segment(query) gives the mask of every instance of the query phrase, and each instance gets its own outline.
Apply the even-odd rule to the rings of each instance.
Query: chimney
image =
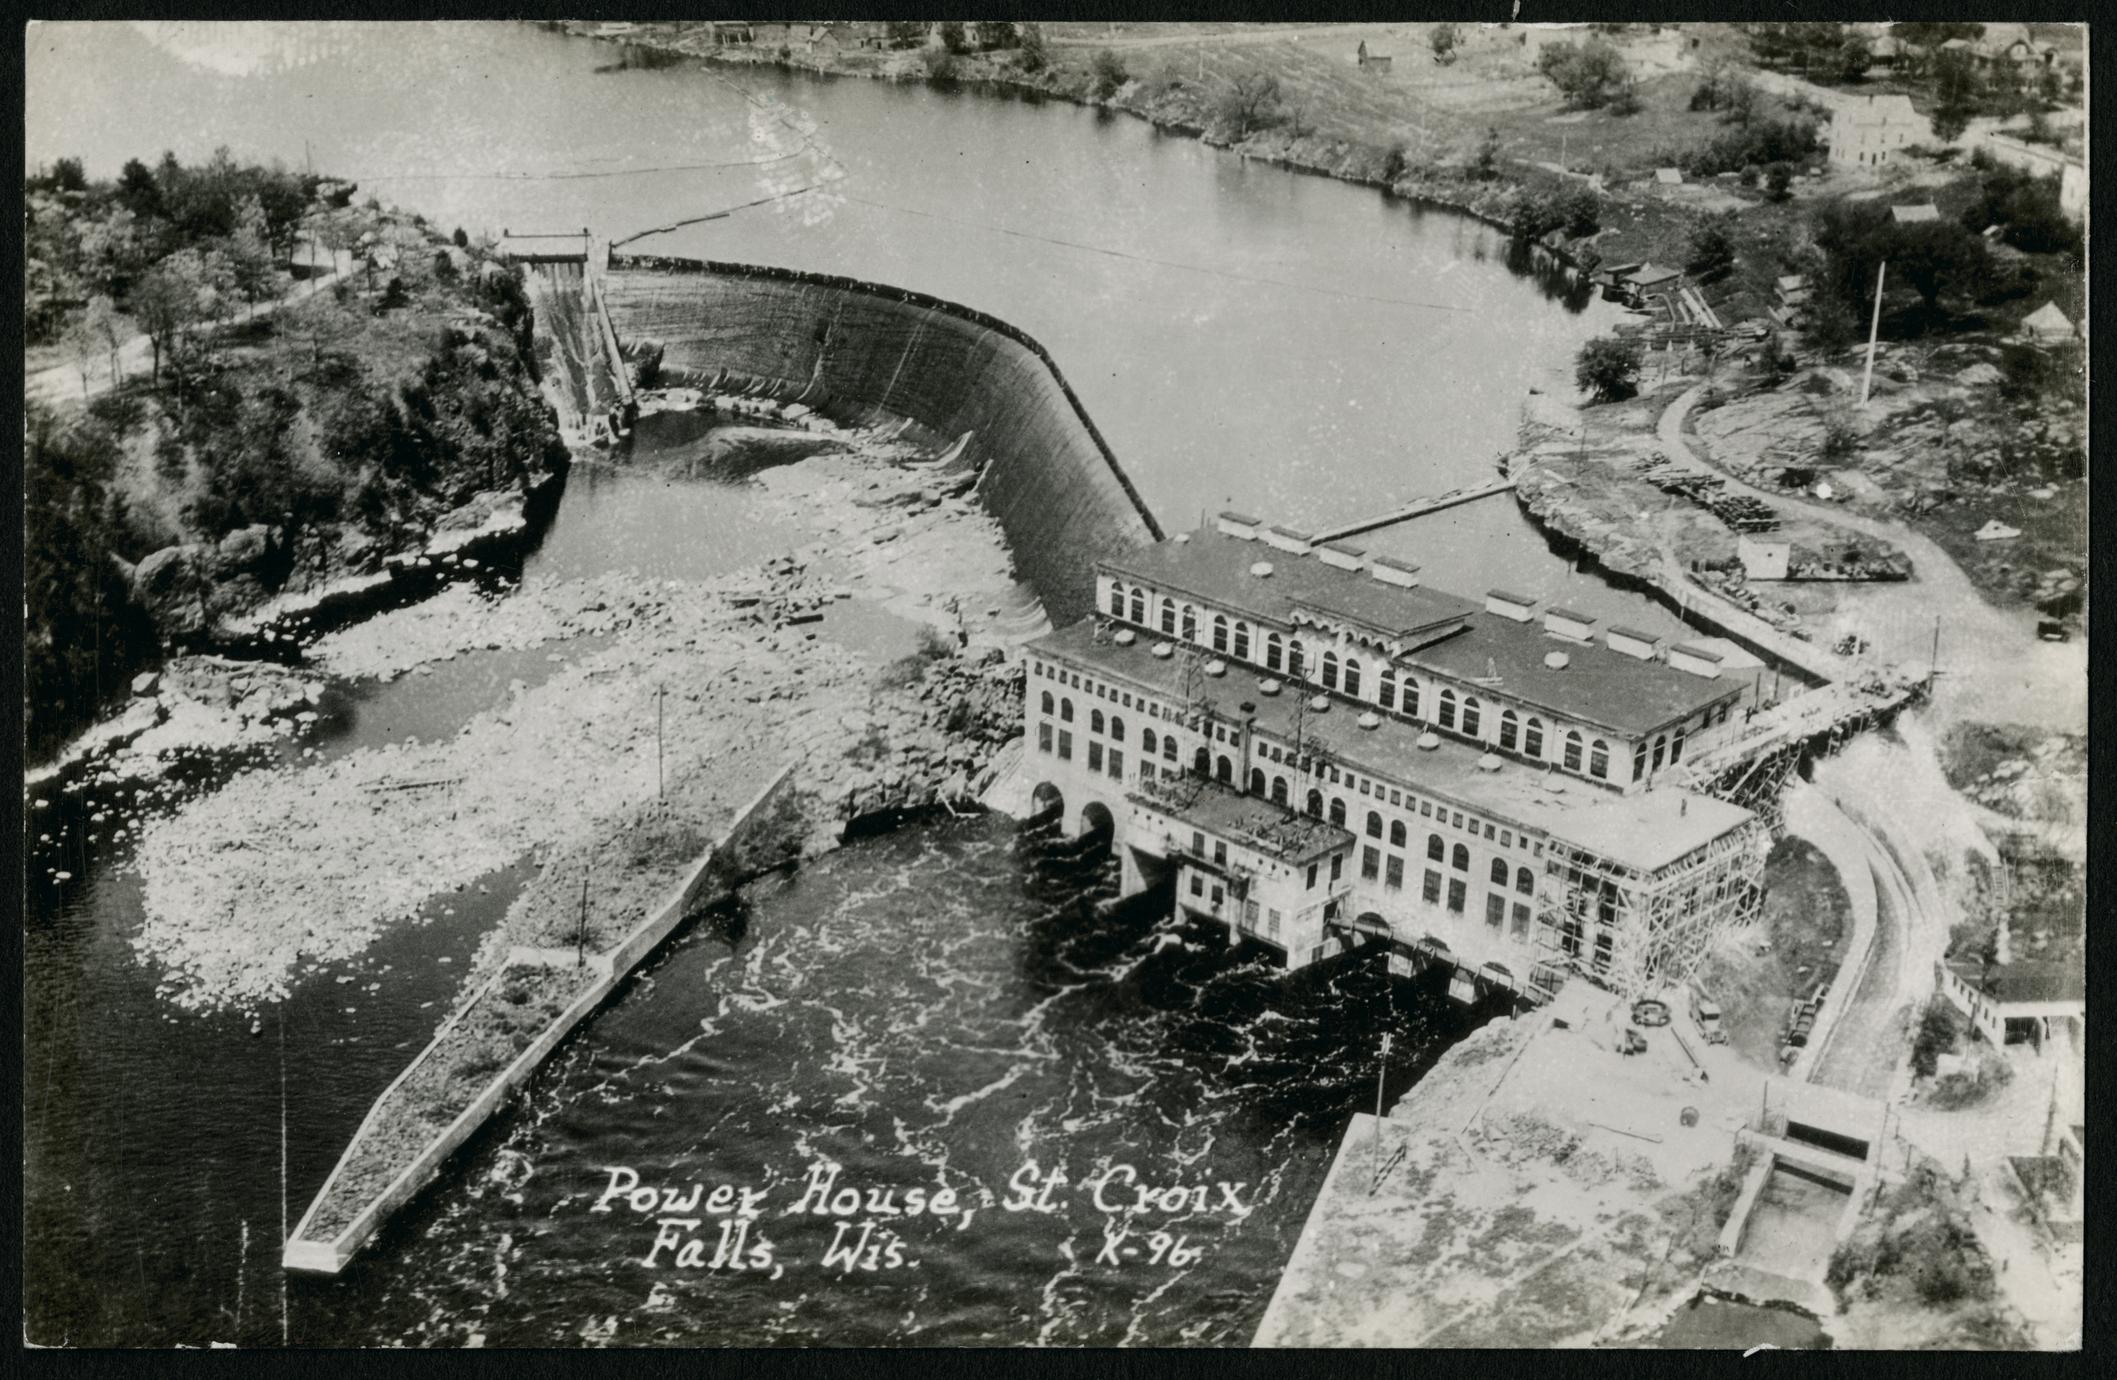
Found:
[[[1501,590],[1488,590],[1485,599],[1486,611],[1517,622],[1528,622],[1532,618],[1535,601],[1528,597]]]
[[[1592,639],[1594,618],[1560,607],[1554,606],[1546,610],[1544,616],[1544,626],[1547,632],[1555,636],[1574,641],[1585,642]]]
[[[1216,522],[1217,529],[1222,533],[1243,540],[1256,540],[1261,525],[1257,519],[1232,511],[1223,511],[1218,516]]]
[[[1316,553],[1324,563],[1340,570],[1357,571],[1364,565],[1365,553],[1358,548],[1342,542],[1330,542],[1316,548]]]
[[[1677,644],[1669,649],[1668,662],[1671,667],[1709,679],[1717,678],[1721,672],[1724,659],[1721,654],[1708,647],[1693,642]]]
[[[1370,574],[1380,582],[1402,588],[1412,588],[1418,585],[1418,565],[1386,556],[1377,556],[1370,557],[1369,564]]]
[[[1313,545],[1313,539],[1311,535],[1289,527],[1274,525],[1262,529],[1261,536],[1266,543],[1277,549],[1298,555],[1308,555]]]

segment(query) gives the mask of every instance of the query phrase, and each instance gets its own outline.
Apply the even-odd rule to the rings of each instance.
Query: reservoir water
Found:
[[[1111,882],[1097,867],[1067,865],[999,819],[922,824],[851,846],[761,897],[738,921],[683,936],[343,1278],[283,1280],[276,1261],[284,1211],[298,1216],[371,1101],[445,1012],[477,939],[524,880],[516,867],[429,904],[426,924],[392,931],[358,961],[311,976],[253,1038],[245,1018],[176,1012],[129,948],[141,903],[120,842],[87,843],[89,803],[69,798],[36,822],[62,842],[33,852],[25,941],[26,1336],[73,1345],[656,1342],[1244,1342],[1261,1312],[1348,1113],[1375,1097],[1377,1038],[1394,1030],[1393,1097],[1472,1020],[1434,993],[1358,968],[1295,983],[1136,912],[1101,913]],[[875,83],[686,68],[603,72],[616,50],[516,26],[284,26],[274,31],[45,25],[29,34],[29,159],[81,154],[95,176],[161,151],[304,158],[449,226],[629,233],[824,181],[828,187],[638,242],[638,248],[838,272],[927,291],[1009,319],[1047,345],[1156,511],[1173,530],[1222,505],[1318,525],[1482,477],[1512,436],[1523,392],[1564,368],[1601,313],[1508,266],[1504,240],[1471,220],[1250,163],[1096,112]],[[1196,1263],[1098,1265],[1103,1219],[1081,1191],[1050,1215],[987,1208],[959,1235],[904,1228],[908,1269],[825,1275],[823,1219],[766,1220],[786,1279],[642,1266],[653,1235],[627,1214],[588,1211],[614,1163],[654,1181],[768,1185],[786,1202],[815,1155],[842,1162],[849,1182],[996,1194],[1028,1160],[1080,1179],[1128,1163],[1146,1184],[1238,1182],[1246,1213],[1168,1214]],[[623,566],[678,579],[749,561],[741,488],[581,473],[535,561],[572,576]],[[1666,614],[1569,572],[1505,500],[1486,500],[1365,541],[1416,556],[1470,594],[1499,583],[1658,627]],[[453,728],[537,668],[537,651],[469,656],[424,677],[353,689],[331,752]],[[47,865],[78,874],[63,890],[42,881]]]

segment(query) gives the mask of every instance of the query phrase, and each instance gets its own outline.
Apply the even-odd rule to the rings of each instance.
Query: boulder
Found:
[[[263,562],[271,552],[271,529],[263,524],[253,524],[232,532],[223,537],[217,549],[216,560],[222,570],[229,572],[247,570]]]
[[[203,601],[207,586],[199,568],[198,547],[170,546],[153,553],[140,562],[135,572],[133,591],[135,599],[146,609],[158,629],[167,634],[190,634],[199,631],[205,624]]]
[[[153,696],[159,688],[160,674],[154,671],[144,671],[135,676],[131,683],[131,691],[133,695],[142,697]]]

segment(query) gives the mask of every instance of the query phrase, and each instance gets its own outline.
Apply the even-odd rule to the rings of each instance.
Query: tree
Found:
[[[1791,166],[1784,162],[1775,162],[1767,169],[1765,184],[1767,196],[1771,201],[1780,202],[1788,200],[1791,194],[1792,170]]]
[[[888,21],[887,26],[887,41],[892,48],[907,48],[923,45],[930,35],[929,23],[922,21]]]
[[[1707,222],[1696,229],[1690,238],[1686,267],[1692,275],[1706,281],[1715,278],[1731,269],[1735,260],[1734,245],[1726,230],[1716,222]]]
[[[1603,336],[1591,340],[1580,350],[1576,364],[1576,383],[1597,401],[1615,401],[1636,395],[1642,362],[1641,347],[1635,342],[1612,336]]]
[[[1500,149],[1500,138],[1496,127],[1489,126],[1473,157],[1472,168],[1474,175],[1482,180],[1489,180],[1497,175]]]
[[[1098,100],[1108,100],[1128,81],[1128,73],[1121,59],[1111,49],[1099,49],[1091,61],[1091,70],[1094,92]]]
[[[1049,59],[1041,23],[1025,22],[1018,25],[1019,43],[1018,63],[1024,71],[1035,72],[1044,69],[1048,64]]]
[[[1230,141],[1242,139],[1255,130],[1269,127],[1280,118],[1280,86],[1277,78],[1269,74],[1245,73],[1236,76],[1222,89],[1214,103],[1214,114]]]
[[[199,319],[203,277],[197,255],[191,250],[169,255],[144,273],[134,287],[131,300],[134,316],[151,341],[153,364],[153,379],[158,385],[160,365],[165,352],[173,355],[186,330]]]
[[[1835,59],[1835,75],[1838,81],[1850,83],[1859,80],[1873,64],[1873,52],[1871,44],[1864,36],[1855,35],[1846,39],[1838,48]]]
[[[453,231],[452,242],[459,248],[468,249],[470,245],[470,240],[465,230],[459,226]]]
[[[127,161],[122,168],[116,191],[117,199],[138,218],[158,217],[162,212],[161,198],[153,173],[144,163],[135,158]]]
[[[1573,187],[1561,195],[1555,208],[1560,218],[1560,223],[1569,238],[1578,238],[1593,234],[1599,227],[1600,200],[1593,191],[1584,187]]]
[[[1453,63],[1460,43],[1460,33],[1455,23],[1444,23],[1435,26],[1429,35],[1429,45],[1435,61],[1444,65]]]
[[[1570,109],[1595,109],[1610,103],[1630,82],[1630,74],[1623,60],[1611,46],[1599,39],[1592,39],[1582,46],[1560,43],[1549,45],[1538,55],[1538,69],[1562,92]]]
[[[964,23],[957,21],[944,21],[938,25],[938,35],[942,48],[950,54],[960,54],[967,51],[968,46]]]
[[[1020,40],[1017,24],[1004,21],[977,21],[972,24],[971,31],[977,48],[981,51],[991,51],[1016,47]]]
[[[1753,82],[1739,76],[1729,80],[1724,98],[1724,109],[1723,119],[1732,124],[1744,127],[1748,126],[1756,114],[1759,97],[1758,91]]]
[[[1983,95],[1982,84],[1972,57],[1962,50],[1943,50],[1936,55],[1931,65],[1931,76],[1935,106],[1931,124],[1936,138],[1950,144],[1959,138],[1976,112]]]

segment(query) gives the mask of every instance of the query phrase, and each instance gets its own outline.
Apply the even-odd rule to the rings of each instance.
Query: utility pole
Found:
[[[1370,1190],[1370,1196],[1378,1189],[1382,1162],[1382,1144],[1381,1127],[1383,1118],[1384,1086],[1386,1074],[1386,1061],[1391,1049],[1391,1035],[1385,1032],[1381,1039],[1377,1084],[1377,1094],[1373,1168]]]
[[[589,865],[584,859],[584,865],[579,916],[577,924],[577,967],[585,967],[585,942],[587,927],[587,916],[589,877]]]
[[[666,805],[665,790],[663,738],[664,717],[664,687],[658,685],[656,690],[657,710],[657,780],[658,800]]]
[[[1941,627],[1941,616],[1936,614],[1934,621],[1934,627],[1931,657],[1931,668],[1929,674],[1929,684],[1937,678],[1938,649]]]
[[[1883,298],[1883,287],[1886,275],[1886,259],[1878,266],[1877,283],[1871,321],[1870,338],[1867,351],[1860,406],[1864,410],[1868,403],[1878,340],[1879,317]]]

